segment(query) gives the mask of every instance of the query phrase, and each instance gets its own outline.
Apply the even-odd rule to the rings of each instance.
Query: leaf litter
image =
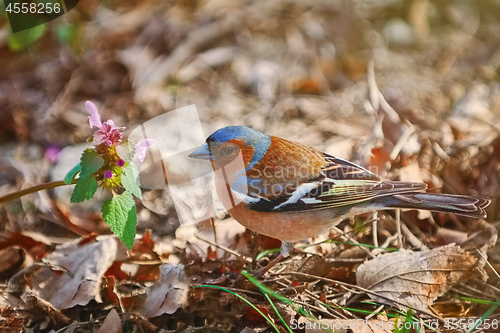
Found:
[[[60,180],[80,159],[81,147],[71,152],[70,144],[81,143],[91,134],[85,121],[84,100],[98,101],[104,117],[132,128],[170,110],[196,103],[206,133],[227,125],[249,125],[265,132],[291,139],[372,168],[390,180],[421,179],[435,192],[492,196],[487,222],[444,214],[403,211],[399,218],[391,211],[362,215],[340,224],[328,234],[296,245],[301,249],[262,278],[266,285],[316,316],[335,321],[368,318],[352,309],[383,313],[367,320],[388,320],[394,309],[412,307],[420,318],[482,316],[491,305],[474,303],[469,299],[498,300],[500,260],[497,233],[500,154],[499,134],[500,101],[498,53],[498,4],[488,0],[477,4],[419,1],[376,2],[361,0],[341,2],[258,1],[251,3],[208,0],[159,4],[155,1],[81,5],[67,14],[68,21],[47,28],[43,40],[24,53],[16,53],[1,43],[0,88],[0,196],[49,180]],[[286,329],[259,288],[242,277],[238,272],[262,267],[272,260],[279,241],[251,233],[221,213],[213,220],[181,228],[168,190],[141,190],[144,200],[136,205],[138,235],[131,251],[127,253],[103,222],[98,203],[86,200],[88,193],[81,193],[78,206],[69,203],[70,194],[61,187],[0,206],[2,264],[1,277],[8,283],[2,287],[0,328],[37,331],[63,329],[67,332],[120,331],[121,324],[134,326],[138,331],[187,331],[206,327],[223,331],[270,331],[269,322],[229,290],[249,300],[282,331]],[[305,316],[275,298],[275,306],[287,323]],[[182,214],[192,213],[195,218],[206,213],[202,205],[187,199]],[[133,169],[123,177],[137,198],[136,175]],[[181,164],[175,172],[181,179],[189,168]],[[402,262],[394,269],[387,269],[395,259]],[[110,199],[97,191],[98,202]],[[223,288],[215,289],[189,287],[205,285]]]
[[[402,251],[382,255],[366,262],[359,266],[356,273],[357,285],[375,293],[369,295],[374,301],[396,307],[407,312],[411,308],[424,312],[428,312],[428,307],[432,305],[436,299],[447,291],[465,275],[470,273],[478,259],[453,244],[431,250],[416,252]]]

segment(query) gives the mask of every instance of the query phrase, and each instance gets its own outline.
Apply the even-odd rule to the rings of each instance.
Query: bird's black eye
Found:
[[[233,153],[235,149],[233,146],[227,146],[223,148],[222,149],[221,151],[222,155],[229,155]]]

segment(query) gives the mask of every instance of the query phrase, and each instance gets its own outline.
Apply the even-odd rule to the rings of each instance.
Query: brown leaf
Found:
[[[7,248],[11,246],[17,246],[23,248],[27,252],[37,258],[41,258],[45,255],[46,245],[50,245],[50,241],[48,240],[42,235],[35,232],[12,232],[7,239],[0,241],[0,250]]]
[[[114,261],[113,263],[104,274],[104,277],[112,277],[118,279],[128,279],[129,275],[123,271],[121,270],[122,262],[118,261]]]
[[[322,83],[319,81],[313,78],[302,78],[300,79],[295,79],[290,82],[291,87],[291,91],[296,94],[320,94],[322,89]]]
[[[303,259],[295,261],[292,265],[287,266],[284,272],[286,273],[291,272],[300,272],[318,276],[326,276],[335,264],[327,262],[324,258],[317,256],[310,256],[312,257],[307,257]]]
[[[379,148],[373,148],[372,151],[372,155],[370,159],[369,166],[369,170],[376,173],[380,175],[381,174],[386,170],[386,164],[391,161],[390,160],[390,151],[387,147],[383,146]]]
[[[397,307],[406,311],[410,307],[428,313],[428,308],[438,297],[444,293],[468,271],[473,267],[477,259],[454,244],[450,245],[431,250],[419,252],[412,252],[404,251],[382,255],[359,266],[356,275],[359,286],[377,293],[384,298],[370,293],[369,295],[374,301]]]
[[[211,246],[208,246],[207,251],[207,260],[213,260],[217,259],[217,250],[213,250]]]
[[[97,332],[98,333],[123,333],[121,321],[119,316],[115,309],[112,309]]]
[[[105,277],[105,281],[104,288],[105,288],[108,299],[114,303],[116,307],[120,305],[119,299],[115,292],[115,280],[116,280],[114,276],[108,276],[110,277]]]
[[[165,313],[172,314],[183,304],[186,299],[188,290],[188,284],[183,265],[174,266],[169,264],[163,264],[160,269],[160,277],[154,285],[148,289],[147,297],[144,301],[144,306],[142,312],[144,317],[149,318],[159,316]]]
[[[105,273],[112,265],[117,255],[118,243],[116,236],[98,236],[97,241],[81,246],[79,245],[80,239],[59,246],[54,252],[47,256],[46,261],[52,265],[56,265],[65,268],[69,273],[56,272],[46,267],[44,267],[33,275],[33,281],[35,294],[39,297],[51,303],[55,308],[60,309],[70,308],[76,305],[85,305],[94,298],[97,302],[101,302],[100,291],[102,277]]]
[[[99,235],[98,233],[94,232],[91,233],[81,238],[79,245],[82,246],[92,242],[96,240],[96,239]]]
[[[242,317],[242,320],[248,321],[254,323],[254,324],[259,323],[264,323],[266,320],[259,312],[252,307],[248,307],[245,313]],[[256,305],[256,308],[266,316],[269,316],[269,310],[263,307]]]
[[[26,254],[24,250],[19,248],[13,247],[9,247],[0,251],[0,258],[3,258],[0,262],[0,280],[4,281],[12,277],[14,273],[16,273],[22,266],[26,258]]]

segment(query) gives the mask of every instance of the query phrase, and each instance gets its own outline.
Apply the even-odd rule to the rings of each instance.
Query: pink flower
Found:
[[[125,165],[125,161],[123,159],[120,159],[116,160],[116,164],[120,167],[123,167]]]
[[[58,158],[61,150],[59,147],[53,146],[51,146],[47,148],[45,152],[45,156],[52,162],[54,163],[58,161]]]
[[[108,170],[106,172],[105,170],[104,176],[106,179],[110,179],[112,176],[112,172]]]
[[[94,133],[93,142],[96,146],[102,143],[105,143],[109,146],[114,146],[118,144],[122,136],[121,132],[124,130],[124,127],[119,127],[115,126],[112,120],[105,121],[104,125],[101,121],[97,108],[93,102],[87,101],[85,104],[86,108],[90,115],[88,118],[89,122],[91,128],[96,127],[99,129]]]
[[[147,149],[149,147],[154,144],[155,140],[153,139],[144,139],[135,145],[135,154],[142,163],[144,161]]]
[[[88,118],[89,120],[90,128],[96,127],[101,129],[102,125],[101,120],[97,108],[94,103],[90,102],[91,101],[86,101],[85,106],[90,115]]]

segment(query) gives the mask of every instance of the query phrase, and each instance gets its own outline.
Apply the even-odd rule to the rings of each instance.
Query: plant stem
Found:
[[[0,205],[10,201],[18,199],[26,195],[32,194],[39,191],[58,187],[68,185],[63,181],[53,181],[55,182],[50,182],[41,184],[31,187],[12,193],[8,194],[4,196],[0,197]],[[71,184],[76,184],[77,180],[78,179],[74,179]]]

